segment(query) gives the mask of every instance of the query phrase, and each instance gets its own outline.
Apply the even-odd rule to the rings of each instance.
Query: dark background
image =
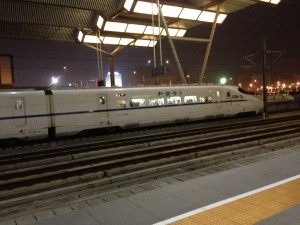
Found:
[[[268,85],[272,84],[278,81],[287,83],[300,82],[300,0],[283,0],[277,7],[269,4],[259,3],[229,15],[223,23],[217,27],[206,71],[204,82],[216,84],[221,76],[225,76],[229,79],[232,77],[231,84],[237,85],[241,83],[244,87],[254,80],[261,82],[262,72],[261,65],[262,37],[268,35],[267,49],[274,52],[267,55],[268,67]],[[61,86],[67,83],[87,85],[94,85],[94,81],[99,75],[97,56],[96,51],[78,43],[49,42],[45,41],[0,40],[0,54],[6,54],[13,55],[15,85],[24,87],[47,86],[51,83],[51,76],[60,76]],[[155,80],[150,74],[153,67],[153,48],[133,47],[126,47],[114,58],[115,70],[122,74],[124,86],[140,84],[154,84]],[[182,41],[174,41],[175,46],[188,83],[197,83],[207,44]],[[162,39],[162,56],[164,64],[168,59],[166,75],[158,78],[159,83],[180,83],[179,75],[167,40]],[[208,38],[212,24],[207,23],[190,29],[185,36],[190,37]],[[109,67],[107,55],[102,54],[103,75],[108,73]],[[255,53],[251,59],[256,65],[249,67],[250,63],[242,57]],[[160,62],[159,49],[159,43],[156,47],[156,60]],[[115,46],[109,46],[112,50]]]

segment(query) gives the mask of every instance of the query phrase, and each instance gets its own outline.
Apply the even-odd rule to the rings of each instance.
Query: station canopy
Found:
[[[75,0],[0,0],[0,39],[33,40],[38,40],[68,42],[78,42],[94,44],[100,43],[124,46],[129,45],[150,47],[156,44],[158,36],[166,36],[166,32],[158,16],[158,12],[157,3],[159,3],[161,10],[166,22],[170,36],[177,38],[185,37],[186,31],[191,28],[198,26],[204,23],[214,23],[216,12],[220,3],[219,12],[216,22],[221,24],[229,14],[237,11],[249,6],[257,3],[274,5],[278,4],[281,0],[159,0],[116,0],[85,0],[81,1]]]

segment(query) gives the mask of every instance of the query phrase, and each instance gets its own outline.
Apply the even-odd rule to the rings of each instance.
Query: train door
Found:
[[[24,98],[13,98],[12,101],[12,107],[14,119],[13,121],[14,125],[18,127],[21,126],[25,126],[26,124],[26,120],[25,107]]]
[[[98,96],[98,104],[97,102],[98,108],[98,118],[101,126],[102,125],[107,125],[109,121],[108,114],[108,108],[107,99],[107,95],[103,94],[99,95]]]

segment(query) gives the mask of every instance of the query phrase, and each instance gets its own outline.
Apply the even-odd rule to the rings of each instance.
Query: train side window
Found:
[[[117,108],[126,108],[126,101],[124,100],[117,100]]]
[[[99,99],[99,103],[101,104],[105,104],[105,97],[103,96],[102,95]]]
[[[22,99],[18,99],[16,100],[15,101],[15,110],[22,110],[23,108],[23,100]]]
[[[227,93],[227,97],[230,98],[230,95],[231,97],[229,90]]]
[[[179,96],[171,96],[173,97],[168,97],[167,100],[167,104],[181,104],[181,97]]]
[[[142,107],[146,105],[146,100],[143,98],[138,98],[134,99],[131,99],[130,102],[130,107]]]
[[[207,96],[203,97],[199,97],[199,102],[202,103],[207,103],[212,102],[212,97],[210,96]]]
[[[164,105],[164,98],[150,98],[149,101],[149,105],[152,106],[159,106]]]
[[[185,96],[184,99],[184,103],[197,103],[197,97],[195,96]]]

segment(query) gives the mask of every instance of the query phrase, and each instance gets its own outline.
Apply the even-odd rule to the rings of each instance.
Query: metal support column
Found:
[[[265,36],[263,37],[262,38],[262,51],[263,67],[263,101],[264,105],[263,118],[265,119],[267,116],[267,88],[266,90],[267,82],[267,77],[266,79],[267,74],[267,70],[266,53],[266,45],[267,37]]]
[[[218,15],[219,17],[221,3],[219,3],[217,9],[216,13],[212,27],[212,29],[210,35],[209,41],[207,47],[204,59],[202,66],[201,73],[199,75],[198,81],[200,85],[203,81],[203,79],[206,68],[209,55],[212,44],[213,39],[217,23],[217,21]]]
[[[186,84],[187,84],[182,67],[181,66],[177,53],[174,45],[169,33],[167,24],[166,23],[165,19],[162,13],[162,11],[158,2],[157,6],[159,10],[159,13],[161,17],[167,36],[172,52],[176,62],[177,68],[179,72],[180,77],[183,83]]]
[[[114,66],[113,55],[109,55],[109,61],[110,73],[111,87],[115,86],[115,82],[114,71]]]

